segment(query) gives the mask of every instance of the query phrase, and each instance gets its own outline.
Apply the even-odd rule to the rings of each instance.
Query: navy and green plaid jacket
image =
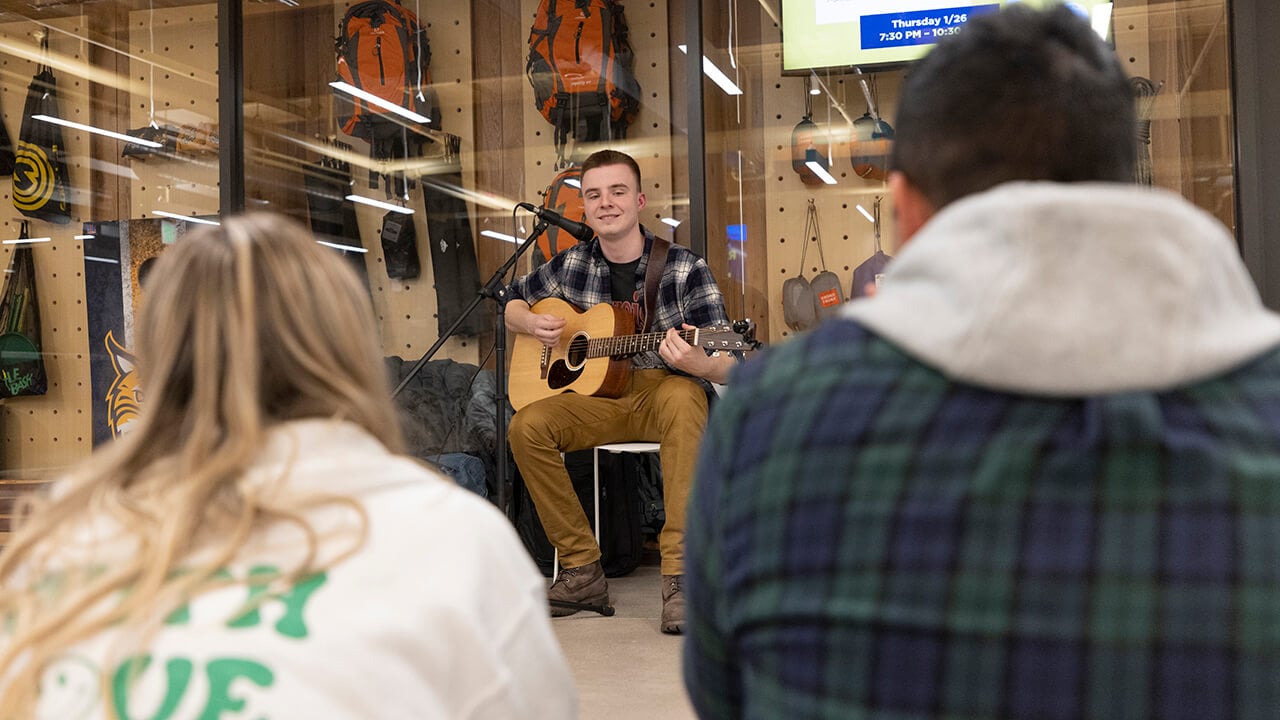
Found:
[[[1224,376],[1176,390],[1069,399],[1021,396],[954,383],[851,321],[836,320],[739,368],[708,423],[689,511],[686,558],[688,617],[684,678],[701,718],[822,718],[894,720],[1060,719],[1273,720],[1280,717],[1280,354],[1272,352]]]

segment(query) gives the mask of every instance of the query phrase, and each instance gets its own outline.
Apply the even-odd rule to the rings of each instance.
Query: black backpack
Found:
[[[640,565],[643,548],[642,515],[640,488],[647,478],[647,464],[644,455],[623,453],[617,454],[602,452],[600,457],[601,537],[602,566],[606,577],[617,577],[631,573]],[[517,532],[542,573],[549,578],[552,569],[554,549],[548,541],[523,482],[517,482],[518,488],[514,495]],[[589,449],[565,453],[565,465],[589,522],[594,519],[593,486],[593,451]]]
[[[634,454],[600,452],[600,513],[602,529],[600,539],[603,569],[607,578],[629,574],[639,566],[643,547],[639,486],[641,481],[640,468],[641,456]],[[588,519],[594,519],[593,484],[593,449],[565,453],[565,464]]]

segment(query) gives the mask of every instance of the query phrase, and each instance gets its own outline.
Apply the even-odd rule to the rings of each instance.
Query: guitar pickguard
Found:
[[[553,390],[559,390],[569,386],[579,378],[582,374],[582,368],[572,369],[568,366],[564,360],[557,360],[551,365],[547,380],[549,388]]]

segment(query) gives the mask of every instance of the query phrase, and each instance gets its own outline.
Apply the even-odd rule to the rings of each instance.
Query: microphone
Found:
[[[586,224],[568,219],[555,212],[527,202],[521,202],[517,207],[531,212],[544,221],[566,231],[580,242],[590,242],[595,236],[595,232]]]

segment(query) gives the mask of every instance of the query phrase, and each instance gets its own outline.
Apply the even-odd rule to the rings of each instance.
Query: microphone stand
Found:
[[[548,223],[539,216],[536,220],[533,231],[481,288],[477,295],[448,330],[440,336],[437,340],[415,364],[392,392],[391,397],[396,398],[439,349],[454,333],[482,301],[488,298],[496,301],[495,339],[496,387],[495,409],[496,431],[495,443],[497,495],[497,504],[502,512],[509,514],[507,491],[508,465],[506,409],[508,404],[508,382],[505,357],[507,330],[505,326],[505,305],[507,301],[507,287],[503,279],[520,258],[548,228]]]

